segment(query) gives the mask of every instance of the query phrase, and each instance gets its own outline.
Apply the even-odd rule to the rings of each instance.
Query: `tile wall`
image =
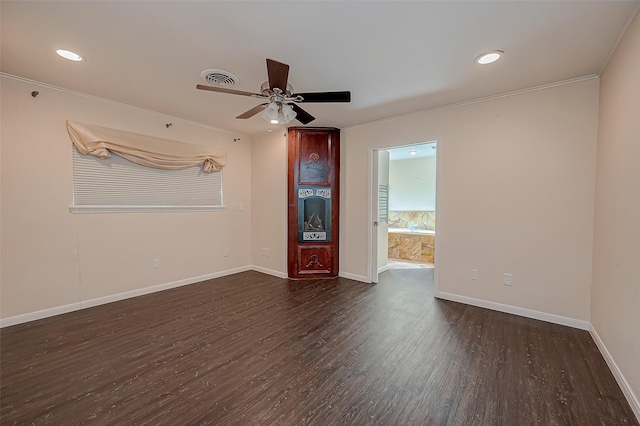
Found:
[[[388,222],[389,228],[399,228],[428,230],[435,231],[435,211],[389,211],[389,217]]]

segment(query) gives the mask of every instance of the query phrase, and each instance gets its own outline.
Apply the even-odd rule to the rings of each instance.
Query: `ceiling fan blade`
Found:
[[[292,103],[290,104],[289,104],[297,114],[295,118],[303,124],[307,124],[316,119],[314,117],[303,109],[297,105],[293,103]]]
[[[201,90],[205,90],[223,93],[239,95],[254,97],[264,98],[264,95],[254,93],[235,90],[217,87],[198,84],[196,88]]]
[[[294,97],[300,96],[304,99],[301,101],[295,101],[298,102],[306,103],[313,102],[317,103],[326,102],[351,102],[351,95],[350,91],[338,91],[336,92],[322,92],[300,93],[296,93],[291,96]]]
[[[267,103],[263,103],[263,104],[258,105],[255,107],[236,117],[238,119],[246,119],[252,117],[260,112],[264,109],[265,109],[268,104]]]
[[[278,62],[271,59],[266,59],[268,75],[269,86],[271,90],[278,88],[284,93],[286,92],[287,84],[288,81],[289,65]]]

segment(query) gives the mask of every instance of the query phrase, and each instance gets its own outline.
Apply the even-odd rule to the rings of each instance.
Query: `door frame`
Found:
[[[377,250],[377,228],[373,225],[377,218],[377,212],[378,190],[377,186],[378,176],[378,168],[376,151],[432,143],[436,143],[436,192],[435,196],[436,202],[436,218],[441,218],[442,204],[441,190],[442,186],[442,149],[443,145],[441,139],[435,139],[430,141],[406,144],[400,144],[392,146],[377,148],[370,147],[368,155],[369,159],[368,164],[369,177],[368,182],[368,234],[367,242],[368,261],[367,281],[371,283],[378,283]],[[436,230],[434,264],[434,294],[439,294],[439,267],[442,256],[440,248],[442,237],[439,233],[438,219],[436,222]]]
[[[379,152],[385,149],[377,149],[369,148],[370,164],[370,198],[369,210],[371,214],[369,214],[369,228],[374,235],[369,235],[368,238],[370,245],[369,250],[371,257],[368,261],[370,266],[367,277],[369,282],[374,284],[378,282],[378,276],[380,272],[378,265],[378,239],[380,226],[378,209],[379,207]]]

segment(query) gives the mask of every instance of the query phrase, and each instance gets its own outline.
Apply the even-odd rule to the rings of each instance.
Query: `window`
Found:
[[[224,210],[222,195],[222,170],[206,174],[201,165],[179,170],[165,170],[147,167],[134,163],[114,154],[110,158],[100,159],[90,155],[81,155],[72,143],[73,177],[73,205],[69,208],[72,213],[151,212],[174,211],[209,211]]]

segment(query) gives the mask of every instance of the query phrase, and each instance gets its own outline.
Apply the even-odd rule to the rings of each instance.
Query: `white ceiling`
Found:
[[[376,1],[324,2],[222,1],[1,1],[1,72],[156,111],[238,133],[261,134],[270,126],[258,116],[242,121],[234,117],[260,103],[259,99],[195,90],[203,70],[218,67],[239,77],[238,90],[257,92],[266,77],[266,57],[291,65],[289,79],[296,92],[351,90],[351,104],[304,104],[300,105],[317,118],[310,126],[346,127],[512,91],[600,73],[630,19],[638,10],[639,1]],[[495,49],[506,51],[503,60],[483,67],[473,62],[480,53]],[[70,49],[86,57],[86,62],[74,63],[56,56],[55,49]]]
[[[389,160],[394,161],[412,159],[426,157],[432,157],[436,155],[437,144],[436,142],[417,144],[393,148],[387,149],[389,153]]]

